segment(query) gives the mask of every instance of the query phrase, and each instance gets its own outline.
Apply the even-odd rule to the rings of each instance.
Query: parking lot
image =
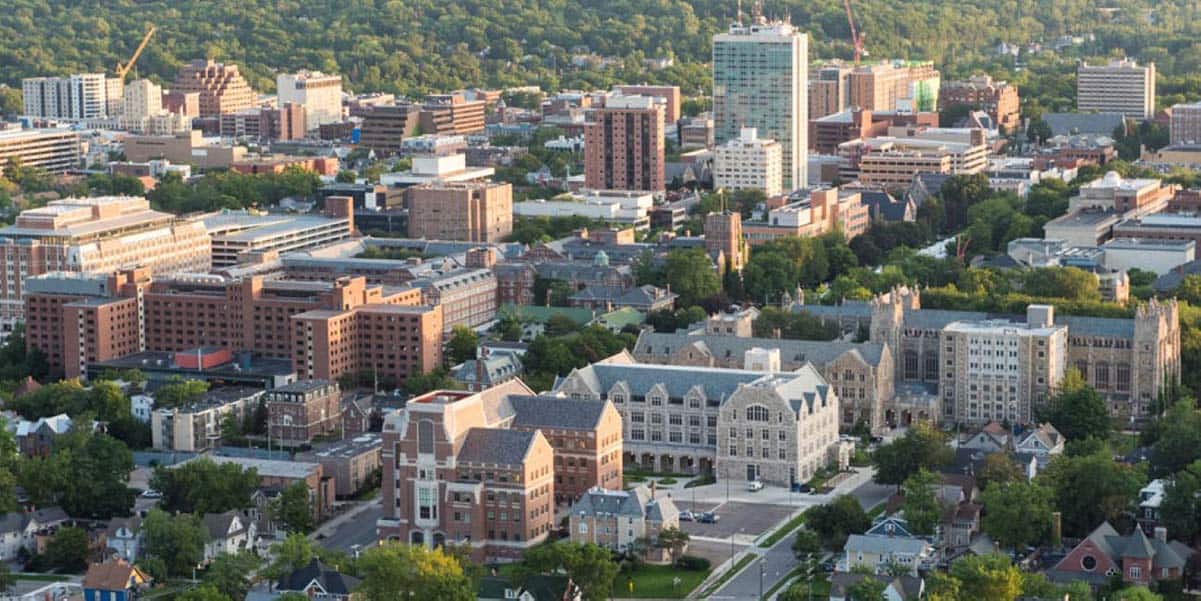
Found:
[[[736,533],[754,536],[769,530],[791,514],[795,508],[778,505],[763,505],[733,502],[716,504],[694,503],[683,501],[674,501],[680,510],[701,511],[714,511],[719,518],[716,524],[681,521],[681,529],[691,535],[713,538],[728,538]]]

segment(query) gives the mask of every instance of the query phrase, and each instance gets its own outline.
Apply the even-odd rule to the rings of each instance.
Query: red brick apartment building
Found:
[[[268,417],[268,429],[272,439],[295,445],[311,442],[315,437],[335,431],[338,427],[341,414],[341,396],[338,383],[327,380],[314,379],[300,381],[273,389],[265,395]]]
[[[200,347],[217,347],[248,351],[266,357],[292,359],[300,377],[332,379],[364,369],[375,369],[381,381],[399,383],[410,375],[421,373],[441,364],[442,307],[422,305],[421,289],[368,286],[364,277],[342,277],[323,282],[203,275],[152,281],[143,269],[106,276],[79,274],[50,274],[27,279],[32,286],[24,301],[32,316],[27,322],[27,347],[43,349],[53,375],[78,378],[88,363],[116,358],[138,351],[178,351]]]

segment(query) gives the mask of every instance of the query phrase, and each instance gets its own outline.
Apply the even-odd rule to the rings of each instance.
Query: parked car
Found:
[[[678,519],[681,521],[694,521],[695,517],[693,513],[688,510],[684,510],[679,513]]]
[[[821,568],[823,572],[831,573],[835,570],[836,564],[835,559],[829,559],[821,564]]]
[[[696,515],[696,522],[702,523],[715,524],[720,520],[720,516],[712,512],[703,512]]]
[[[143,498],[152,499],[158,499],[163,497],[162,493],[153,489],[149,489],[142,492],[141,495]]]
[[[792,492],[797,493],[803,493],[810,492],[811,488],[807,483],[793,483],[791,488]]]
[[[761,481],[756,480],[748,483],[747,490],[751,492],[756,492],[762,490],[764,486]]]

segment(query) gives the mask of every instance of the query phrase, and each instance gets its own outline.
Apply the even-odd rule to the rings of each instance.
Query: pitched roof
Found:
[[[847,542],[844,547],[844,551],[853,552],[865,552],[877,554],[891,553],[902,553],[916,555],[921,553],[930,545],[925,541],[918,538],[913,538],[882,536],[873,536],[853,534],[848,537]]]
[[[148,579],[140,570],[121,559],[116,559],[103,563],[90,565],[83,581],[83,588],[107,591],[121,591],[130,588],[132,580],[136,579],[144,583]]]
[[[647,331],[640,335],[633,351],[635,357],[667,357],[686,345],[699,344],[714,356],[719,358],[740,357],[753,348],[776,348],[780,350],[781,360],[788,363],[800,363],[809,362],[821,367],[849,352],[857,353],[868,365],[878,366],[883,354],[884,345],[876,343],[852,343],[836,341],[820,341],[705,335],[689,335],[685,333],[659,333]]]
[[[657,522],[678,518],[679,511],[670,496],[652,496],[650,489],[643,484],[626,491],[616,491],[598,488],[591,489],[584,493],[577,502],[571,506],[570,513],[589,516],[606,515],[621,515],[641,518]]]
[[[212,513],[204,514],[202,520],[209,533],[210,538],[214,540],[222,540],[242,532],[240,530],[231,534],[231,530],[234,520],[240,518],[239,512],[235,510],[231,510],[223,513]],[[246,528],[244,520],[241,525],[243,530]]]
[[[591,429],[599,423],[609,402],[601,400],[579,399],[570,399],[554,396],[510,396],[509,400],[515,412],[512,426],[542,427],[556,429]]]
[[[725,399],[735,392],[740,384],[746,384],[764,377],[764,373],[744,370],[722,369],[699,370],[692,367],[661,365],[595,363],[572,372],[584,380],[596,393],[605,393],[618,382],[625,382],[633,396],[644,396],[656,386],[662,383],[670,398],[682,398],[694,387],[701,387],[708,399]]]
[[[1107,136],[1112,135],[1115,129],[1123,124],[1123,115],[1119,113],[1044,113],[1041,118],[1050,128],[1053,136],[1083,134],[1099,134]]]
[[[489,463],[507,465],[518,465],[522,463],[534,441],[537,431],[522,431],[491,428],[471,428],[465,437],[457,458],[458,462]]]
[[[298,592],[304,591],[315,582],[326,594],[343,596],[348,595],[359,585],[360,579],[342,573],[327,566],[315,557],[308,565],[283,576],[277,584],[277,589],[281,591]]]

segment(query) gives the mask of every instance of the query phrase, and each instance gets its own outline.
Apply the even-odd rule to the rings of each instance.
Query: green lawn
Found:
[[[762,548],[769,548],[794,531],[804,523],[806,513],[802,512],[788,521],[760,542],[758,546]]]
[[[886,508],[886,502],[882,502],[867,511],[867,517],[872,520],[879,516],[883,514]]]
[[[631,574],[619,574],[614,583],[613,596],[623,598],[667,598],[671,599],[684,598],[706,578],[710,571],[692,571],[679,569],[664,565],[643,565]],[[673,584],[674,577],[681,579],[678,585]],[[633,591],[629,590],[631,579],[633,583]]]
[[[814,578],[811,584],[811,598],[816,599],[829,599],[830,585],[827,575],[823,574],[817,574]],[[810,590],[805,581],[799,580],[792,583],[788,588],[791,589],[799,587],[799,591],[806,592]],[[765,598],[770,597],[769,593]]]
[[[685,483],[684,488],[689,488],[713,484],[717,481],[713,475],[703,475]]]
[[[701,593],[701,597],[706,597],[717,591],[752,562],[758,558],[757,555],[748,553],[739,559],[732,568],[723,573],[721,577],[706,590]]]

